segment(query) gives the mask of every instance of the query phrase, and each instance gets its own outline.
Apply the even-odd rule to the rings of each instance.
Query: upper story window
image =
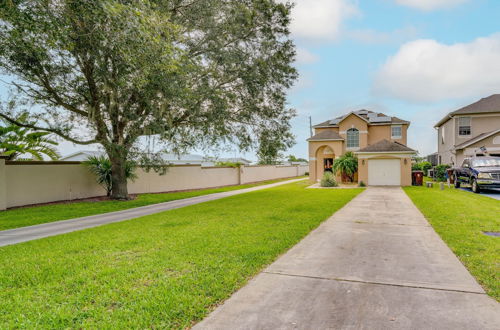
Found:
[[[471,134],[471,118],[469,117],[459,117],[458,119],[458,123],[459,129],[458,127],[459,135],[460,136],[470,136]]]
[[[394,126],[391,126],[391,138],[394,139],[401,139],[402,137],[402,126],[398,125]]]
[[[441,131],[441,144],[444,144],[445,142],[445,129],[443,125],[440,129]]]
[[[346,147],[349,148],[358,148],[359,146],[359,130],[355,128],[352,128],[347,130],[347,142]]]

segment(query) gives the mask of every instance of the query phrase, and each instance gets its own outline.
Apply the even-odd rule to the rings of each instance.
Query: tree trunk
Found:
[[[125,165],[125,161],[126,163],[125,157],[121,157],[117,155],[118,156],[110,157],[110,159],[112,164],[111,171],[112,190],[111,195],[111,199],[120,200],[129,200],[128,191],[126,174]]]

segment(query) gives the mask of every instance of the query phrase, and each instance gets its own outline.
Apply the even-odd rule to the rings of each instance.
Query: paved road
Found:
[[[486,295],[480,286],[430,226],[424,217],[400,188],[372,187],[359,195],[304,239],[252,280],[193,329],[497,329],[500,322],[500,308],[498,303]]]
[[[500,189],[494,189],[496,190],[491,189],[493,190],[481,190],[479,194],[499,200],[500,200]],[[472,193],[472,192],[471,188],[465,188],[465,187],[460,189],[467,191]]]
[[[169,210],[210,201],[254,191],[278,186],[294,182],[305,180],[301,178],[276,183],[237,190],[206,195],[151,205],[125,210],[97,215],[61,221],[54,222],[31,226],[8,230],[0,231],[0,246],[9,245],[47,237],[85,229],[144,216]]]

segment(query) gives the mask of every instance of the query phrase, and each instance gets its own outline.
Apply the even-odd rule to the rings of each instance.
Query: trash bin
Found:
[[[423,179],[424,175],[423,171],[412,171],[412,185],[415,186],[422,186],[423,184]]]
[[[455,179],[454,174],[454,170],[452,168],[448,168],[450,169],[447,169],[448,179],[450,184],[454,184]]]

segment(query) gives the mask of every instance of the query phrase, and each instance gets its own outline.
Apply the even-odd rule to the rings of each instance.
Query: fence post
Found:
[[[5,158],[1,156],[0,157],[0,210],[5,210],[7,206],[7,189],[6,184],[7,186],[6,179],[6,171]]]

